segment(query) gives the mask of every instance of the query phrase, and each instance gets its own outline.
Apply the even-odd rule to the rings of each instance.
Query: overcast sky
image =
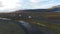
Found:
[[[42,9],[51,8],[51,7],[56,5],[60,5],[60,0],[0,0],[0,12],[9,12],[22,9]]]

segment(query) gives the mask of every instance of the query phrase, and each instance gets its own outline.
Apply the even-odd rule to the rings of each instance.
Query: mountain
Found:
[[[46,9],[28,9],[22,10],[18,10],[14,12],[9,12],[12,13],[24,13],[28,12],[26,13],[33,12],[60,12],[60,5],[56,5],[58,6],[53,6],[52,8]]]
[[[60,12],[60,5],[56,5],[58,6],[53,6],[52,8],[48,9],[33,9],[23,10],[15,11],[18,12],[22,12],[20,11],[25,12]]]
[[[47,9],[31,9],[29,10],[24,10],[22,11],[29,12],[47,12],[49,10]]]
[[[56,5],[58,6],[55,6],[51,8],[50,9],[51,12],[60,12],[60,5]]]

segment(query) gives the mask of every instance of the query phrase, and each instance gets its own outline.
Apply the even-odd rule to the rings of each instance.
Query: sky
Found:
[[[0,0],[0,12],[10,12],[18,10],[31,9],[45,9],[50,8],[57,5],[60,5],[60,0]]]

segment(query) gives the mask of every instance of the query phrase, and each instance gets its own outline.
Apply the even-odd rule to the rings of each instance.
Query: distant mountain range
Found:
[[[49,9],[27,9],[27,10],[19,10],[19,11],[16,11],[16,13],[21,13],[22,11],[24,14],[25,12],[49,12]],[[14,13],[15,13],[15,12]]]
[[[22,11],[29,12],[47,12],[49,10],[45,9],[31,9],[29,10],[24,10]]]
[[[60,5],[52,7],[50,11],[55,12],[60,12]]]
[[[19,13],[24,12],[22,13],[29,12],[60,12],[60,5],[56,6],[55,6],[51,8],[47,9],[30,9],[20,10],[13,12],[10,13]]]
[[[22,12],[20,11],[25,12],[60,12],[60,5],[56,6],[55,6],[49,9],[32,9],[24,10],[20,10],[17,12]]]

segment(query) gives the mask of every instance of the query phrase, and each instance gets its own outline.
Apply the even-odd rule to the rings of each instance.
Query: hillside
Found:
[[[36,9],[24,10],[20,10],[10,13],[0,13],[0,17],[5,18],[13,19],[14,20],[22,20],[30,22],[35,25],[36,25],[39,29],[41,26],[46,27],[49,29],[50,29],[58,33],[59,34],[60,34],[60,12],[57,11],[60,11],[60,7],[53,7],[55,8],[47,9]],[[30,15],[31,18],[29,18]]]

